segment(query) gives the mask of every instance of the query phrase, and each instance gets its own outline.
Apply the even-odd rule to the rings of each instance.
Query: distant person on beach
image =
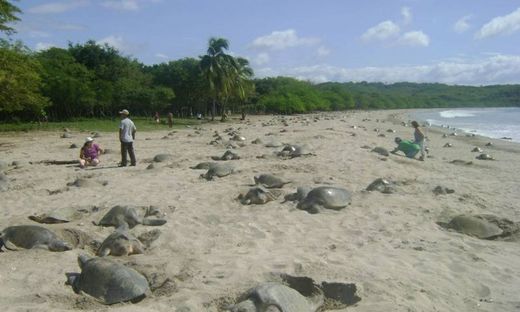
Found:
[[[121,162],[119,166],[123,167],[127,166],[127,152],[130,157],[130,166],[136,166],[136,159],[133,146],[133,142],[135,139],[136,128],[133,122],[128,118],[129,114],[129,110],[124,109],[119,112],[121,119],[119,130],[119,137],[121,144]]]
[[[395,143],[399,145],[396,148],[390,152],[394,154],[399,151],[403,152],[408,158],[414,158],[420,150],[421,149],[419,145],[412,142],[413,141],[405,140],[400,139],[402,138],[396,137],[395,139]]]
[[[154,116],[154,119],[156,123],[160,123],[160,117],[159,112],[156,112]]]
[[[169,112],[171,113],[168,113],[168,124],[169,128],[172,128],[173,126],[173,113]]]
[[[425,153],[425,136],[421,129],[420,129],[419,125],[417,121],[412,121],[411,126],[415,129],[414,132],[414,142],[412,143],[419,145],[420,147],[421,156],[420,156],[419,160],[424,161]]]
[[[91,137],[87,137],[85,142],[80,151],[80,168],[84,168],[87,166],[96,166],[100,163],[99,156],[103,151],[99,145],[94,143],[94,139]]]

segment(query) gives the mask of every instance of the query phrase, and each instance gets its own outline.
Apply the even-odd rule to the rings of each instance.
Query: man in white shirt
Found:
[[[133,142],[135,139],[136,128],[133,122],[128,117],[130,111],[124,109],[119,112],[121,119],[119,130],[119,137],[121,144],[121,162],[119,166],[122,167],[127,166],[127,152],[130,157],[130,166],[136,166],[136,159],[133,147]]]

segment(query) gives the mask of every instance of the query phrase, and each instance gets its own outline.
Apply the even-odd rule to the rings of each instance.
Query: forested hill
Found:
[[[467,86],[450,85],[435,83],[410,83],[406,82],[391,84],[359,82],[361,83],[326,83],[316,86],[322,89],[336,88],[348,93],[354,97],[357,108],[415,108],[448,107],[487,106],[520,106],[520,85]]]

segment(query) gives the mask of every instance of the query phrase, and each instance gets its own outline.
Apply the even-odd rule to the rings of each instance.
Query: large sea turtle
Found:
[[[262,187],[257,186],[257,187],[252,188],[245,194],[240,194],[238,198],[242,204],[246,205],[253,204],[264,204],[268,202],[277,199],[281,195],[281,191],[275,190],[270,191]]]
[[[287,181],[283,179],[270,174],[262,174],[254,176],[254,181],[256,185],[261,185],[267,188],[281,188],[286,184],[290,183],[290,181]]]
[[[351,193],[345,189],[341,188],[334,187],[328,186],[323,186],[312,189],[307,195],[304,200],[298,203],[297,208],[308,211],[310,213],[318,213],[321,208],[331,209],[335,210],[339,210],[345,207],[350,204],[351,198]]]
[[[18,226],[14,226],[8,227],[1,232],[0,233],[0,252],[3,245],[9,250],[40,248],[47,249],[51,251],[62,251],[71,250],[72,248],[68,243],[58,238],[58,236],[53,232],[43,227],[34,225],[22,225]]]
[[[448,229],[452,229],[458,232],[468,235],[483,239],[497,239],[497,238],[509,236],[518,232],[519,228],[518,224],[506,219],[502,219],[490,214],[479,214],[475,215],[460,215],[455,217],[448,223],[439,222],[438,224]]]
[[[212,180],[215,176],[218,177],[223,177],[229,175],[234,172],[234,168],[232,165],[225,163],[218,163],[213,166],[210,167],[206,173],[201,175],[201,177],[206,179],[207,180]]]
[[[483,153],[479,155],[475,158],[477,159],[482,160],[495,160],[492,156],[488,154]]]
[[[56,223],[65,223],[81,219],[82,217],[87,216],[93,211],[97,210],[97,207],[89,208],[66,207],[64,208],[55,209],[47,213],[44,213],[40,215],[34,215],[28,217],[29,219],[39,223],[55,224]]]
[[[142,243],[135,237],[130,233],[127,225],[123,224],[123,225],[119,227],[103,241],[100,247],[97,252],[97,256],[106,256],[110,255],[115,256],[125,256],[135,254],[140,254],[144,253],[144,247]]]
[[[299,202],[304,200],[305,199],[307,195],[312,189],[311,187],[301,186],[302,187],[297,187],[297,189],[295,193],[287,194],[284,198],[285,201],[295,201]]]
[[[95,225],[104,226],[111,226],[118,227],[125,224],[132,228],[139,224],[147,225],[152,226],[159,226],[165,224],[167,221],[163,219],[153,219],[148,217],[157,213],[157,208],[153,206],[146,207],[144,217],[141,217],[138,212],[136,207],[128,206],[122,206],[118,205],[111,208],[98,223],[95,223]]]
[[[129,301],[137,301],[145,297],[150,291],[148,282],[145,277],[133,269],[112,261],[106,258],[91,258],[85,255],[78,256],[78,262],[81,269],[81,274],[75,273],[71,273],[67,274],[67,284],[72,286],[73,290],[77,293],[84,292],[106,304],[111,304]]]
[[[232,312],[256,312],[260,311],[265,312],[315,312],[323,303],[323,293],[318,288],[315,296],[308,298],[304,296],[294,289],[282,284],[273,282],[269,282],[260,285],[249,290],[238,299],[238,303],[227,309]]]

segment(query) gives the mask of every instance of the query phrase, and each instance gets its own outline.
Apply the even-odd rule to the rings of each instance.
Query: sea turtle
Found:
[[[259,138],[258,138],[254,140],[250,143],[255,144],[263,144],[263,141]]]
[[[481,153],[482,151],[483,150],[479,147],[476,147],[472,149],[471,152],[477,152]]]
[[[202,169],[207,170],[216,164],[215,162],[202,162],[192,167],[189,168],[193,169]]]
[[[215,176],[218,177],[223,177],[229,175],[234,172],[234,168],[232,165],[225,163],[218,163],[211,167],[210,167],[206,173],[201,175],[201,177],[206,179],[207,180],[212,180]]]
[[[8,227],[1,232],[0,233],[0,252],[3,245],[9,250],[16,250],[21,248],[25,249],[40,248],[44,248],[53,251],[62,251],[71,250],[72,248],[68,243],[58,238],[58,236],[53,232],[43,227],[34,225],[22,225],[20,226],[14,226]]]
[[[137,301],[144,298],[150,291],[149,284],[145,277],[135,270],[105,258],[93,258],[82,254],[78,258],[78,262],[81,269],[81,273],[67,273],[67,284],[72,286],[73,290],[77,293],[84,292],[108,305],[128,301]]]
[[[476,158],[476,159],[483,160],[495,160],[491,155],[482,153],[483,154],[478,155]]]
[[[336,210],[340,210],[350,204],[351,198],[351,193],[345,189],[341,188],[334,187],[328,186],[322,186],[312,189],[307,195],[304,200],[298,203],[297,208],[308,211],[310,213],[319,213],[320,208],[324,208]]]
[[[154,156],[153,161],[156,162],[164,162],[169,160],[173,157],[172,156],[171,154],[158,154]]]
[[[58,223],[65,223],[81,219],[82,217],[87,216],[92,212],[98,210],[98,207],[93,206],[89,208],[67,207],[63,208],[55,209],[49,212],[38,215],[28,216],[29,219],[39,223],[53,224]]]
[[[314,155],[308,150],[307,146],[295,145],[288,144],[290,145],[285,145],[283,149],[277,155],[281,157],[285,157],[292,158],[308,155]]]
[[[268,202],[277,199],[281,195],[281,191],[274,190],[270,191],[262,187],[254,187],[249,190],[246,194],[240,194],[238,198],[242,204],[246,205],[253,204],[264,204]]]
[[[446,143],[443,145],[443,147],[448,148],[453,147],[452,143],[448,143],[450,142]]]
[[[250,289],[238,299],[238,303],[227,309],[232,312],[255,312],[259,311],[266,312],[315,312],[323,303],[323,294],[320,289],[316,289],[316,293],[313,297],[307,298],[294,289],[282,284],[273,282],[268,282]]]
[[[124,224],[119,227],[103,241],[100,247],[97,252],[97,255],[102,257],[110,255],[115,256],[125,256],[135,254],[140,254],[144,253],[144,247],[142,243],[135,237],[130,233],[127,225]]]
[[[118,227],[126,223],[130,228],[132,228],[139,224],[147,225],[152,226],[159,226],[165,224],[167,221],[163,219],[152,219],[147,217],[152,215],[157,214],[157,208],[153,206],[146,207],[145,215],[142,218],[138,213],[136,207],[126,206],[122,206],[118,205],[111,208],[98,223],[95,223],[95,225],[102,226],[111,226]]]
[[[376,147],[371,150],[371,151],[381,155],[384,156],[389,156],[389,153],[387,149],[382,147]]]
[[[286,184],[290,183],[292,181],[287,181],[283,179],[270,174],[262,174],[254,176],[254,181],[256,185],[261,185],[267,188],[281,188]]]
[[[395,183],[393,183],[383,178],[379,178],[375,180],[374,180],[371,184],[367,186],[366,190],[369,191],[378,191],[382,193],[388,194],[393,193],[396,191],[395,187]]]
[[[238,134],[235,134],[231,139],[231,140],[236,141],[245,141],[246,139],[246,138]]]
[[[484,145],[486,146],[493,146],[493,143],[491,142],[489,142]]]
[[[236,160],[240,159],[240,156],[237,154],[229,150],[228,150],[221,156],[212,156],[211,158],[214,160]]]
[[[493,239],[498,237],[505,233],[503,230],[497,223],[498,218],[492,215],[479,214],[481,215],[461,215],[454,217],[448,224],[442,223],[438,223],[443,227],[454,230],[461,233],[483,239]]]

